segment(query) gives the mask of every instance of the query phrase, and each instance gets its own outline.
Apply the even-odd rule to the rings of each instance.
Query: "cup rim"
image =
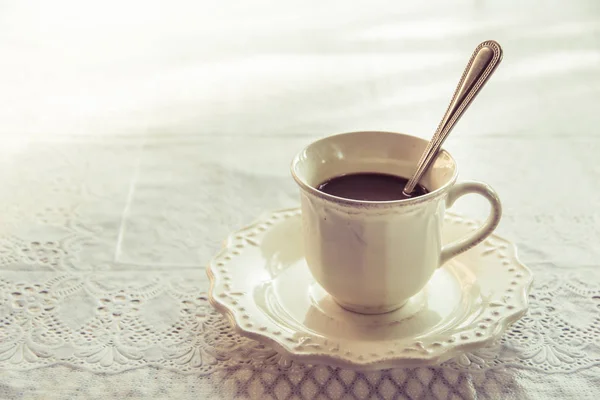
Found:
[[[434,190],[424,195],[408,199],[385,201],[374,201],[350,199],[332,195],[318,190],[310,185],[297,175],[294,166],[300,162],[300,157],[309,147],[321,142],[334,139],[341,136],[363,133],[375,133],[394,134],[426,142],[427,140],[419,137],[402,133],[386,131],[354,131],[331,135],[314,141],[302,148],[293,158],[290,166],[290,170],[293,178],[300,188],[316,197],[335,203],[349,206],[365,208],[385,208],[397,206],[408,206],[430,201],[446,193],[457,180],[458,176],[458,170],[456,162],[450,153],[444,149],[440,149],[436,158],[443,153],[448,157],[454,166],[454,171],[452,176],[445,184]]]

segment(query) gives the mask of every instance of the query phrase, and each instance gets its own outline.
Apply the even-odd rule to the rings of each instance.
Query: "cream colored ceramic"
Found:
[[[404,307],[386,314],[368,315],[351,312],[339,306],[312,277],[304,258],[300,209],[272,212],[246,228],[232,234],[225,247],[208,265],[208,272],[211,282],[209,297],[212,304],[227,316],[241,334],[273,346],[280,352],[294,359],[311,364],[323,364],[362,369],[380,369],[411,365],[434,364],[486,345],[499,338],[506,328],[525,313],[532,276],[529,270],[518,261],[514,248],[509,242],[493,235],[477,246],[459,255],[435,271],[425,287],[408,301]],[[473,232],[478,224],[455,215],[446,215],[441,242],[452,242]]]
[[[354,132],[328,137],[313,143],[299,153],[292,162],[292,175],[300,187],[306,261],[314,278],[344,308],[362,313],[373,314],[388,312],[398,308],[425,286],[437,268],[449,260],[485,239],[496,227],[501,217],[501,204],[495,192],[487,185],[475,182],[455,184],[457,177],[456,163],[447,152],[442,151],[421,181],[431,193],[408,200],[381,202],[348,200],[326,194],[315,189],[322,182],[333,177],[354,172],[378,172],[410,177],[427,144],[426,140],[402,134],[385,132]],[[489,218],[479,229],[443,247],[441,241],[442,224],[445,211],[458,198],[469,193],[476,193],[487,199],[492,206]]]

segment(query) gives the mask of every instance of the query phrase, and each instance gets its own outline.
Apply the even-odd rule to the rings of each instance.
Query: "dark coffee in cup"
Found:
[[[403,190],[408,181],[406,178],[394,175],[378,173],[354,173],[335,177],[321,183],[316,189],[331,195],[348,199],[363,201],[392,201],[412,198],[426,194],[429,191],[423,186],[418,184],[410,196],[404,195]]]

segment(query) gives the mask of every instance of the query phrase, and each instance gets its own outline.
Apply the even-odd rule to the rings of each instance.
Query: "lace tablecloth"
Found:
[[[547,8],[492,2],[410,5],[379,1],[360,8],[343,2],[281,4],[265,0],[246,5],[195,3],[80,4],[67,2],[0,4],[0,48],[5,56],[0,71],[0,398],[54,399],[73,398],[174,398],[391,399],[599,398],[600,392],[600,193],[599,178],[600,10],[593,0]],[[439,367],[363,372],[297,364],[254,341],[238,336],[207,301],[208,282],[203,268],[230,231],[248,223],[264,211],[298,205],[297,191],[287,171],[295,151],[315,139],[333,133],[364,129],[398,130],[427,137],[432,131],[475,44],[492,37],[505,46],[505,62],[446,144],[458,162],[462,178],[485,180],[498,190],[506,210],[498,233],[518,244],[521,258],[535,273],[530,310],[495,346],[466,354]],[[477,219],[486,215],[485,205],[466,198],[455,209]]]

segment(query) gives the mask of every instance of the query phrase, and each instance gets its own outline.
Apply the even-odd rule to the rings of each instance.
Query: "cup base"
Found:
[[[343,308],[348,311],[360,314],[372,315],[383,314],[395,311],[399,309],[405,305],[408,301],[398,304],[389,306],[375,306],[377,307],[369,306],[365,306],[350,304],[338,301],[337,299],[333,298],[336,303]]]

